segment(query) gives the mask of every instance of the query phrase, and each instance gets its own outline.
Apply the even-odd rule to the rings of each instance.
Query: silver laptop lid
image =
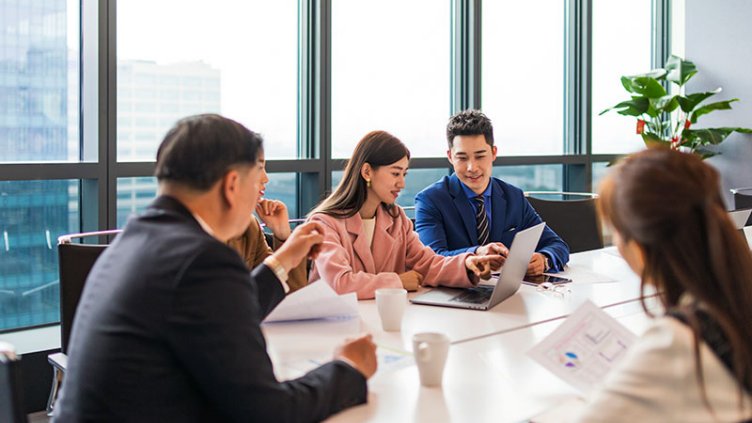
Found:
[[[504,265],[503,265],[495,288],[489,302],[489,308],[494,306],[505,299],[513,295],[520,288],[523,278],[527,271],[528,265],[545,227],[545,222],[536,225],[521,231],[516,234],[509,249],[509,254]]]

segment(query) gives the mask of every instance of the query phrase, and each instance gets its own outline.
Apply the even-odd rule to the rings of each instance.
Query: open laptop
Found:
[[[526,273],[529,261],[534,252],[546,223],[541,223],[517,233],[514,238],[505,263],[502,267],[496,285],[481,285],[471,288],[449,288],[445,287],[435,288],[410,300],[413,304],[420,304],[460,308],[480,310],[488,310],[517,292]]]

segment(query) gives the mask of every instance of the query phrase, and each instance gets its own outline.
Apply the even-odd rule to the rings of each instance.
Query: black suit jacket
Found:
[[[367,380],[357,371],[342,361],[334,361],[318,368],[298,379],[279,383],[275,378],[260,326],[261,320],[284,298],[284,290],[273,272],[263,264],[250,273],[237,253],[205,232],[187,209],[175,199],[163,196],[157,199],[143,215],[129,221],[124,230],[104,252],[89,275],[76,315],[68,353],[69,361],[60,397],[55,410],[55,422],[102,421],[164,422],[271,421],[318,421],[347,407],[366,402]]]

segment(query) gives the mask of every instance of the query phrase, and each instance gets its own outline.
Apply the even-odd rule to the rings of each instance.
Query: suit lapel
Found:
[[[387,262],[392,262],[390,255],[391,254],[395,243],[394,238],[390,232],[395,220],[381,205],[377,209],[375,226],[373,238],[373,248],[368,250],[378,252],[372,255],[376,272],[385,271]],[[388,270],[393,272],[393,269]]]
[[[360,216],[357,212],[354,216],[346,219],[346,226],[347,230],[354,239],[352,244],[354,253],[360,260],[363,266],[364,272],[376,274],[373,256],[367,238],[363,232],[363,224]],[[378,218],[376,223],[378,226]]]
[[[466,230],[467,235],[471,245],[477,244],[477,231],[475,219],[475,213],[462,188],[461,183],[455,174],[453,174],[450,179],[450,194],[453,198],[453,202]]]
[[[490,239],[492,241],[500,241],[503,233],[506,228],[506,222],[507,202],[503,192],[497,180],[492,178],[491,180],[492,188],[491,196],[492,208],[492,223]]]

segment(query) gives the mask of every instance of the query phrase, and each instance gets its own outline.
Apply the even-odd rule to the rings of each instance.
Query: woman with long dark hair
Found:
[[[338,293],[356,292],[359,299],[373,298],[377,288],[404,288],[411,291],[416,290],[421,283],[426,285],[471,286],[478,281],[478,277],[503,264],[504,257],[496,255],[482,257],[469,254],[447,257],[440,256],[421,243],[404,211],[395,202],[400,191],[404,188],[410,155],[409,151],[399,139],[384,131],[373,131],[360,140],[347,164],[342,180],[333,193],[311,212],[308,219],[321,223],[325,229],[325,239],[309,279],[311,282],[321,278],[328,282]]]
[[[622,256],[642,279],[642,291],[649,285],[654,286],[665,313],[655,319],[649,328],[605,382],[602,390],[595,394],[581,421],[679,421],[684,422],[741,421],[752,418],[751,390],[752,382],[752,258],[749,247],[733,226],[721,198],[718,173],[695,156],[666,149],[649,149],[625,159],[602,184],[600,206],[604,222],[613,229],[615,242]]]

